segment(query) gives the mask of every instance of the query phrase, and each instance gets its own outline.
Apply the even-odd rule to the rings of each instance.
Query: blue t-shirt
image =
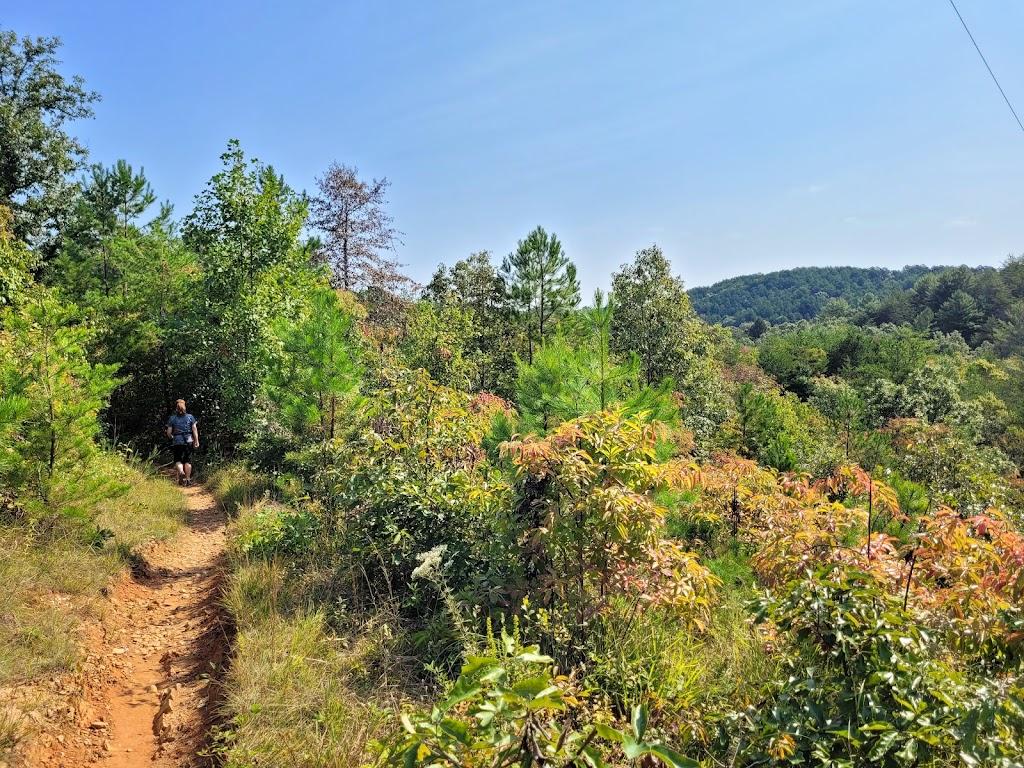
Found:
[[[192,432],[192,426],[197,423],[197,419],[193,415],[188,413],[181,415],[174,413],[168,419],[167,426],[171,428],[172,432],[172,442],[176,445],[182,445],[193,443]]]

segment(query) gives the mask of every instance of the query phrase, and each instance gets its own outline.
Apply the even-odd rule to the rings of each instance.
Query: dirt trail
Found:
[[[216,704],[216,681],[228,648],[219,605],[219,591],[223,570],[226,519],[211,495],[199,486],[181,489],[188,499],[188,523],[174,538],[153,547],[145,556],[145,562],[109,588],[109,609],[100,624],[88,632],[85,671],[79,676],[80,694],[76,701],[74,722],[30,758],[31,766],[104,766],[110,768],[190,768],[210,763],[200,756]]]

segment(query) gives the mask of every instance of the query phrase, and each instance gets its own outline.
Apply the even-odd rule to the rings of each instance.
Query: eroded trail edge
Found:
[[[108,611],[89,641],[76,729],[37,755],[37,765],[100,765],[118,768],[145,766],[184,768],[210,764],[201,755],[216,707],[217,682],[229,648],[220,599],[225,557],[225,516],[211,495],[199,486],[181,489],[188,499],[188,523],[174,538],[147,551],[145,562],[110,587]]]

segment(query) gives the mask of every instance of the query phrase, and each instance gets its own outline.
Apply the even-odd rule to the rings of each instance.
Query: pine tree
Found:
[[[86,352],[94,334],[82,321],[77,308],[61,302],[47,289],[37,286],[24,303],[0,317],[0,355],[5,361],[0,367],[0,418],[8,423],[0,431],[16,430],[18,436],[11,441],[14,448],[0,462],[7,467],[0,483],[16,487],[30,487],[34,496],[47,505],[51,502],[52,491],[65,475],[76,479],[69,487],[83,501],[87,495],[84,480],[89,473],[87,461],[96,450],[94,439],[100,432],[99,412],[105,406],[112,391],[121,381],[115,377],[115,366],[89,363]],[[66,514],[73,513],[78,504],[69,503],[61,510]]]
[[[385,252],[392,251],[401,234],[393,225],[393,219],[384,209],[389,182],[386,178],[367,181],[360,179],[356,168],[333,162],[324,175],[316,180],[321,194],[312,200],[311,224],[327,236],[321,250],[331,265],[338,285],[350,291],[369,286],[392,290],[409,282],[399,271],[401,265],[385,256]]]
[[[358,388],[360,371],[353,319],[342,308],[334,291],[327,287],[320,287],[313,293],[307,306],[297,320],[280,319],[272,326],[277,346],[270,360],[266,389],[270,400],[276,407],[280,422],[301,444],[313,438],[326,442],[335,438],[343,409]]]
[[[528,347],[527,359],[532,362],[535,347],[541,344],[555,332],[558,322],[580,303],[580,295],[575,266],[564,253],[560,242],[554,233],[549,234],[539,226],[523,240],[519,241],[517,249],[503,261],[502,274],[508,288],[511,301],[526,326]]]
[[[951,294],[943,303],[936,314],[936,319],[939,329],[946,333],[960,332],[968,341],[981,325],[984,316],[975,298],[961,288]]]

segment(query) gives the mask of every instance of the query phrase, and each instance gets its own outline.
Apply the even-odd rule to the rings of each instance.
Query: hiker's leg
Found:
[[[184,467],[185,479],[186,483],[190,482],[191,478],[192,468],[192,464],[189,462],[185,462]]]
[[[179,461],[175,463],[177,481],[180,483],[182,480],[184,473],[184,468],[183,463]]]

